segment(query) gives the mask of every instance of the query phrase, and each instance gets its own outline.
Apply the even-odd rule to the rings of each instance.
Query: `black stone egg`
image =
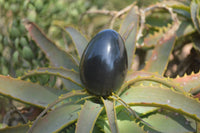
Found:
[[[80,64],[80,77],[82,82],[85,86],[86,90],[91,94],[98,96],[107,96],[111,95],[111,93],[119,89],[121,86],[125,78],[127,70],[128,65],[126,48],[125,47],[124,42],[121,36],[116,31],[109,29],[107,29],[100,32],[91,40],[86,48],[83,53]]]

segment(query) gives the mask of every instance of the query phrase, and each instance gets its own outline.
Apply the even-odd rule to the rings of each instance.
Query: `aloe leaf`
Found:
[[[146,71],[153,72],[157,72],[162,75],[163,75],[167,66],[168,62],[169,55],[170,55],[175,42],[176,35],[173,35],[168,38],[162,41],[163,40],[159,40],[159,45],[158,43],[153,51],[152,55],[146,64],[144,70]]]
[[[186,92],[188,92],[193,88],[200,86],[200,81],[199,83],[200,79],[200,72],[195,74],[193,73],[190,75],[186,75],[183,77],[178,77],[174,79],[175,82],[180,84]]]
[[[129,12],[126,19],[122,25],[122,28],[124,27],[125,29],[125,26],[123,26],[124,25],[128,23],[130,23],[129,26],[132,25],[133,25],[133,28],[127,27],[126,30],[128,30],[129,33],[129,28],[133,30],[132,31],[131,30],[125,41],[126,51],[127,49],[128,61],[128,67],[130,71],[131,69],[131,67],[133,63],[135,50],[137,48],[135,47],[137,40],[137,34],[139,21],[139,17],[137,13],[137,11],[135,7],[133,7]],[[119,33],[123,34],[124,33],[120,33],[125,31],[120,30],[122,31]]]
[[[144,116],[154,112],[159,109],[156,107],[151,107],[137,106],[132,106],[131,108],[136,112],[140,115],[138,116]]]
[[[158,130],[158,131],[168,133],[178,133],[191,132],[195,132],[196,126],[195,121],[191,120],[191,121],[183,116],[177,113],[172,112],[164,110],[160,110],[158,113],[153,114],[147,117],[149,118],[144,118],[144,120],[150,124]]]
[[[76,129],[75,132],[78,133],[84,133],[82,132],[87,133],[92,132],[96,121],[103,108],[100,104],[96,103],[93,102],[88,100],[89,101],[86,101],[81,110],[79,116],[77,123]]]
[[[195,32],[195,30],[192,26],[192,24],[187,21],[182,21],[179,27],[179,28],[176,33],[177,35],[177,37],[185,37],[185,36],[190,34],[194,32]]]
[[[194,0],[192,0],[191,3],[190,7],[191,17],[194,25],[198,32],[200,33],[200,28],[199,13],[199,7],[198,3]]]
[[[36,126],[32,129],[32,133],[44,133],[57,132],[61,130],[65,127],[73,123],[77,120],[78,116],[78,113],[81,109],[81,105],[77,104],[65,104],[61,106],[50,112],[41,119],[38,122]]]
[[[199,133],[200,131],[200,122],[197,122],[197,131],[195,132]]]
[[[108,119],[110,127],[112,133],[118,133],[119,131],[117,124],[116,112],[115,111],[115,106],[114,102],[116,102],[114,100],[110,101],[112,100],[104,99],[102,98],[106,112]]]
[[[168,2],[166,1],[165,5],[166,4],[174,9],[173,10],[173,11],[180,15],[181,15],[189,19],[191,19],[190,11],[190,7],[178,1],[174,1]]]
[[[138,132],[142,132],[149,133],[147,132],[154,133],[161,133],[155,129],[154,128],[147,125],[142,124],[139,120],[139,122],[136,122],[136,119],[131,117],[133,116],[128,112],[125,110],[123,109],[119,111],[117,115],[118,119],[119,128],[120,132],[126,131],[129,132],[127,131],[132,132],[130,131],[134,132],[133,131]],[[121,108],[121,106],[118,106],[118,108]],[[126,125],[122,124],[125,123],[126,123]],[[125,127],[127,128],[124,128]],[[132,128],[133,127],[135,128]]]
[[[159,31],[154,33],[153,35],[151,34],[144,38],[144,44],[146,47],[150,47],[155,46],[158,42],[163,36],[164,33],[163,30],[159,30]]]
[[[135,121],[127,120],[117,120],[117,122],[119,125],[119,133],[148,133],[142,129],[143,128],[139,126]],[[104,126],[105,133],[112,133],[108,128],[107,126]]]
[[[14,126],[10,127],[0,128],[0,132],[3,133],[26,133],[28,131],[30,124],[30,123],[27,124]]]
[[[167,87],[183,93],[184,91],[184,90],[179,84],[175,82],[171,79],[169,78],[165,78],[157,74],[151,72],[139,71],[134,71],[136,72],[128,73],[128,74],[123,84],[120,89],[120,90],[116,93],[121,94],[126,88],[127,87],[135,83],[139,82],[150,81],[152,83],[157,83],[163,85]]]
[[[72,39],[74,43],[76,49],[78,53],[78,58],[80,59],[84,51],[84,50],[86,47],[88,43],[88,42],[84,36],[78,31],[74,28],[72,27],[67,27],[64,29],[68,32]]]
[[[160,107],[171,110],[178,113],[186,115],[196,120],[200,121],[200,111],[199,113],[200,107],[200,102],[196,99],[193,98],[186,94],[184,94],[170,90],[171,89],[155,86],[135,86],[137,87],[132,86],[131,88],[126,91],[120,96],[126,103],[131,105],[148,106]]]
[[[28,21],[29,20],[25,20],[24,23],[26,28],[29,32],[31,36],[36,43],[42,50],[45,53],[47,57],[50,61],[53,66],[58,67],[62,67],[70,69],[74,69],[75,71],[79,71],[78,65],[71,55],[68,53],[58,48],[51,40],[47,38],[43,32],[41,31],[37,25],[33,23]],[[63,80],[63,82],[66,88],[69,88],[67,89],[72,90],[74,86],[72,83],[66,80]]]
[[[0,76],[0,94],[22,102],[43,108],[47,106],[48,104],[52,102],[58,98],[58,96],[50,91],[49,91],[47,87],[44,87],[38,84],[31,83],[31,82],[24,81],[17,79],[12,78],[8,76]]]
[[[196,86],[198,87],[193,88],[189,91],[191,94],[196,95],[199,93],[199,95],[200,95],[199,91],[200,93],[200,85]]]
[[[126,18],[125,18],[120,26],[119,34],[120,33],[123,37],[124,35],[127,31],[129,31],[130,26],[129,28],[129,26],[134,23],[133,22],[135,23],[133,24],[137,24],[138,15],[137,17],[136,12],[136,7],[132,7],[132,8],[128,13],[126,16]]]
[[[70,69],[74,69],[74,70],[78,71],[78,65],[71,55],[68,53],[58,48],[51,40],[47,38],[43,32],[41,31],[37,25],[27,20],[25,20],[24,23],[26,28],[30,34],[33,39],[36,43],[46,55],[46,56],[50,61],[53,66],[58,67],[62,67]]]
[[[22,76],[21,79],[24,79],[30,76],[38,75],[42,74],[46,74],[51,75],[58,76],[65,79],[70,81],[79,86],[79,87],[74,88],[76,89],[80,89],[82,88],[79,88],[83,86],[80,80],[79,72],[78,74],[76,71],[67,69],[65,68],[56,68],[50,67],[48,68],[40,68],[33,70],[29,71]]]

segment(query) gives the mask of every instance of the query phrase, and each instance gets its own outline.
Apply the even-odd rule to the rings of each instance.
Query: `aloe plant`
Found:
[[[79,75],[79,62],[83,52],[89,41],[76,29],[72,27],[60,27],[70,35],[74,43],[74,49],[76,50],[73,54],[65,51],[57,47],[54,42],[49,39],[36,24],[28,20],[24,20],[24,24],[29,33],[32,38],[44,53],[51,63],[51,67],[44,67],[29,71],[22,76],[17,78],[6,76],[0,76],[0,91],[1,95],[6,96],[24,103],[43,109],[43,110],[34,121],[13,127],[8,127],[0,129],[1,133],[14,131],[23,132],[74,132],[78,133],[99,132],[135,132],[140,133],[150,132],[154,133],[161,132],[177,133],[184,132],[199,132],[200,112],[200,104],[199,99],[195,98],[194,95],[198,97],[199,89],[200,72],[190,74],[182,77],[170,78],[165,76],[166,69],[170,61],[170,56],[174,48],[179,45],[181,36],[191,35],[191,31],[195,32],[199,30],[198,15],[197,15],[199,4],[195,1],[191,1],[190,6],[182,5],[182,3],[169,5],[157,4],[140,10],[135,6],[132,7],[122,22],[119,32],[124,39],[128,58],[128,73],[119,91],[105,98],[89,94],[81,81]],[[145,35],[145,19],[145,13],[158,8],[165,9],[171,15],[171,22],[162,30],[156,30],[151,27],[153,24],[148,22],[153,35],[149,33]],[[46,74],[47,75],[56,76],[61,78],[65,89],[60,89],[48,86],[43,86],[37,83],[33,83],[26,79],[33,76]],[[133,66],[137,48],[146,50],[148,54],[145,65],[141,70],[134,71]],[[182,29],[181,25],[185,22],[185,18],[178,19],[177,14],[173,12],[173,8],[175,12],[185,14],[187,8],[187,13],[191,14],[192,19],[186,24],[195,26],[186,31]]]

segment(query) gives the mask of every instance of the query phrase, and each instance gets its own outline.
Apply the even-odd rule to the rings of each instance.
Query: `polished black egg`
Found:
[[[100,32],[90,41],[83,54],[81,59],[80,66],[80,77],[82,82],[85,86],[88,92],[97,96],[107,96],[111,95],[112,92],[115,91],[120,88],[125,78],[127,70],[128,63],[127,60],[127,54],[123,39],[122,38],[116,31],[109,29],[107,29]]]

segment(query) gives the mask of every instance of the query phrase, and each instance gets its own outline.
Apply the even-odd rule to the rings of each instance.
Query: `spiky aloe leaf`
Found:
[[[48,111],[54,107],[55,108],[57,104],[63,104],[65,103],[64,100],[68,99],[75,96],[75,97],[79,97],[79,99],[82,98],[78,96],[87,96],[87,92],[86,92],[82,90],[78,90],[74,91],[74,90],[70,92],[69,92],[58,97],[58,99],[53,102],[46,107],[39,115],[34,122],[28,131],[28,133],[32,133],[32,132],[35,127],[36,125],[37,127],[38,121],[42,120],[41,119],[43,115],[44,116]],[[67,101],[67,104],[71,104],[72,102]]]
[[[1,128],[0,131],[2,133],[26,133],[27,132],[30,125],[30,123],[26,123],[28,124],[14,126],[10,127]]]
[[[151,72],[139,71],[134,71],[136,72],[128,73],[128,74],[125,80],[125,81],[118,92],[116,93],[121,94],[121,92],[123,92],[126,88],[127,87],[138,82],[142,81],[142,82],[146,81],[150,81],[150,83],[157,83],[173,89],[180,92],[184,92],[184,89],[178,84],[171,79],[169,78],[165,78],[157,74]]]
[[[69,26],[64,29],[68,32],[72,39],[74,43],[76,49],[78,53],[78,58],[80,59],[84,51],[84,50],[86,47],[88,43],[88,42],[84,36],[78,31],[74,28],[73,27],[69,27]]]
[[[27,20],[24,20],[24,24],[26,28],[30,34],[33,39],[41,49],[46,55],[46,56],[50,61],[53,66],[57,67],[61,67],[61,66],[65,68],[72,69],[78,71],[78,65],[71,55],[68,53],[60,49],[48,38],[45,35],[39,28],[37,25]]]
[[[163,3],[170,7],[172,7],[174,12],[176,12],[176,13],[185,17],[189,19],[191,19],[190,11],[190,7],[189,6],[185,4],[180,1],[181,2],[177,1],[173,1],[169,2],[165,1]]]
[[[179,27],[179,28],[176,33],[177,35],[177,37],[185,37],[185,36],[190,34],[196,31],[195,30],[194,28],[193,28],[191,23],[187,21],[182,21]]]
[[[84,88],[81,86],[83,86],[80,80],[80,78],[79,73],[73,70],[71,70],[64,68],[58,68],[50,67],[48,68],[40,68],[33,70],[29,71],[22,76],[21,79],[24,79],[30,76],[38,75],[42,74],[46,74],[51,75],[58,76],[65,79],[69,80],[70,81],[77,85],[75,85],[70,88],[72,88],[76,90]]]
[[[162,28],[160,28],[158,32],[156,32],[153,34],[151,34],[144,38],[144,44],[146,47],[150,47],[155,46],[158,42],[163,36],[164,32]]]
[[[119,133],[148,133],[142,129],[135,121],[127,120],[117,120],[117,122],[119,125]],[[108,127],[109,126],[107,126],[104,124],[105,125],[104,128],[105,133],[114,133],[110,131]]]
[[[153,51],[151,56],[149,60],[144,68],[144,70],[152,72],[157,72],[162,75],[163,75],[166,69],[168,62],[170,53],[171,55],[172,49],[173,47],[175,42],[176,36],[176,32],[180,25],[177,17],[169,8],[168,10],[170,13],[173,20],[173,24],[172,25],[166,32],[161,39],[160,38],[156,46]]]
[[[200,85],[199,85],[196,87],[191,89],[189,92],[194,95],[198,95],[199,99],[200,97]]]
[[[196,130],[197,133],[200,132],[200,122],[197,122],[197,132]]]
[[[128,66],[129,70],[130,70],[133,63],[133,59],[136,47],[135,47],[137,40],[137,35],[139,20],[138,12],[136,8],[137,7],[133,7],[129,12],[121,27],[120,32],[121,35],[126,36],[126,33],[127,35],[128,33],[128,36],[123,38],[126,38],[125,43],[126,48],[128,57]],[[127,31],[124,31],[125,28]],[[131,31],[128,30],[132,29],[131,30]],[[125,32],[129,32],[127,33]],[[123,35],[124,33],[125,35]]]
[[[141,86],[133,86],[122,94],[120,97],[127,103],[131,105],[151,106],[160,107],[171,110],[178,113],[186,115],[196,120],[200,121],[200,111],[199,113],[200,107],[200,103],[198,100],[191,97],[189,95],[177,92],[170,89],[156,86],[145,86],[139,85]],[[183,101],[187,101],[188,102],[183,102]]]
[[[164,110],[161,109],[158,113],[152,114],[146,118],[143,119],[150,124],[158,130],[158,131],[168,133],[178,133],[191,132],[195,132],[196,128],[196,126],[195,121],[188,119],[181,115],[177,113]]]
[[[44,87],[38,84],[35,84],[30,82],[24,81],[17,79],[12,78],[8,76],[0,76],[0,94],[22,102],[43,108],[47,106],[48,104],[52,102],[58,98],[58,97],[59,96],[51,91],[49,91],[47,87]]]
[[[199,12],[199,8],[198,1],[194,0],[191,1],[190,9],[191,17],[194,25],[198,32],[200,33],[200,27]]]
[[[136,7],[132,7],[132,8],[128,13],[126,16],[126,17],[123,21],[123,22],[120,26],[120,28],[119,33],[124,37],[122,38],[127,38],[125,36],[127,35],[125,35],[130,29],[130,24],[131,26],[134,22],[135,26],[137,23],[135,23],[136,21],[137,18],[138,20],[138,16],[136,15],[136,11],[137,11]]]
[[[87,100],[83,106],[83,107],[80,112],[76,127],[76,131],[74,132],[79,133],[84,133],[82,132],[87,133],[92,132],[96,121],[103,108],[100,104],[92,102],[92,101]]]
[[[108,119],[110,127],[112,133],[119,133],[119,130],[117,125],[117,121],[115,109],[115,102],[114,104],[115,100],[111,100],[105,99],[102,98],[106,112]]]
[[[76,121],[78,117],[78,113],[81,109],[81,105],[77,104],[69,104],[69,103],[61,106],[50,112],[41,119],[38,122],[36,126],[32,129],[32,133],[39,133],[37,132],[44,133],[57,132]]]
[[[193,73],[190,75],[186,75],[183,77],[178,77],[173,80],[178,83],[182,86],[184,90],[188,92],[193,88],[200,86],[200,81],[199,83],[200,79],[200,72],[195,74]]]
[[[53,66],[58,67],[63,67],[69,69],[74,69],[75,71],[79,71],[78,64],[70,54],[58,48],[51,40],[47,38],[43,32],[41,31],[37,25],[27,20],[24,20],[24,23],[26,28],[29,32],[31,36],[33,39],[46,55],[46,56],[50,61]],[[71,86],[73,86],[73,83],[66,80],[63,80],[65,87],[71,90],[72,90]]]
[[[142,132],[149,133],[147,132],[154,133],[161,133],[153,128],[155,127],[151,127],[147,125],[142,124],[140,121],[136,121],[135,117],[132,116],[129,111],[124,110],[124,108],[120,110],[117,115],[119,127],[120,132],[125,130],[125,131],[129,132],[128,131],[132,132],[130,131]],[[122,107],[120,106],[117,107],[118,109]],[[127,124],[126,126],[122,123],[126,123]],[[131,127],[134,126],[134,129]],[[127,128],[122,128],[125,127]]]
[[[167,39],[162,40],[162,39],[158,41],[158,43],[153,51],[152,55],[148,62],[146,64],[144,70],[146,71],[153,72],[157,72],[162,75],[163,75],[167,66],[169,55],[170,55],[175,42],[176,35],[172,35],[172,36],[165,38]],[[174,30],[173,32],[175,32]]]

